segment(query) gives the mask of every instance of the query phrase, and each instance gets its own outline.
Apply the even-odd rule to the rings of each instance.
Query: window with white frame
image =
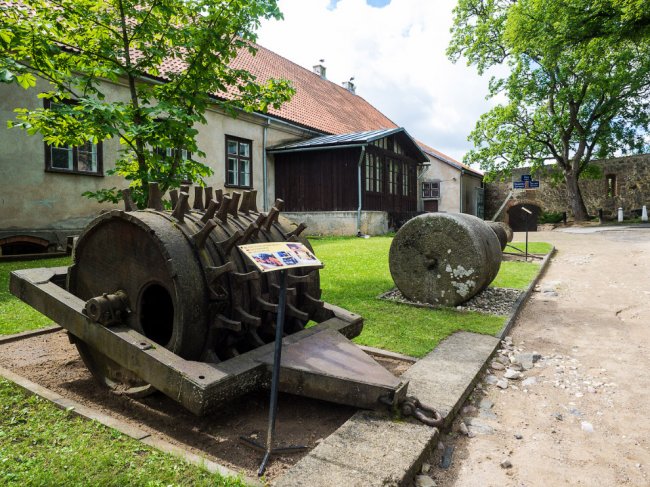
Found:
[[[422,198],[435,199],[440,199],[440,181],[434,181],[432,182],[422,182]]]
[[[79,146],[65,145],[60,146],[45,144],[45,171],[52,172],[69,173],[95,175],[102,176],[102,145],[100,141],[97,145],[89,141]],[[45,100],[44,107],[55,111],[59,107],[63,107],[68,104],[74,104],[74,100],[66,103],[58,103]]]
[[[366,153],[365,160],[366,158],[366,191],[373,192],[382,192],[382,162],[380,156],[378,155]]]
[[[388,190],[389,194],[397,195],[399,187],[398,185],[399,165],[398,161],[392,160],[388,160]]]
[[[410,196],[409,166],[405,163],[402,163],[402,195],[405,196]]]
[[[232,186],[249,188],[252,184],[252,141],[231,136],[226,135],[226,186]]]

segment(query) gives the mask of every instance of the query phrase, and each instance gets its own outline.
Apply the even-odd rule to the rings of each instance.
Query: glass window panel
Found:
[[[88,141],[86,144],[77,148],[78,166],[78,171],[93,172],[97,172],[97,146]]]
[[[228,184],[237,185],[238,183],[238,168],[237,159],[233,158],[228,158],[227,182]]]
[[[409,183],[408,172],[408,167],[404,165],[403,167],[402,184],[402,191],[403,195],[408,196],[409,194],[409,186],[408,181]]]
[[[250,169],[249,164],[251,163],[247,160],[242,159],[239,161],[240,171],[239,185],[244,186],[250,186]]]
[[[240,142],[239,145],[239,155],[242,157],[250,157],[250,146],[248,143],[244,143]]]
[[[237,141],[229,140],[227,140],[227,150],[228,154],[237,155],[238,153],[238,145]]]
[[[56,169],[60,169],[73,170],[73,151],[70,146],[58,147],[51,146],[51,167]]]

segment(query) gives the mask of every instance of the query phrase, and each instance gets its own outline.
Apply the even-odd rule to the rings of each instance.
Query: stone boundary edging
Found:
[[[56,332],[63,329],[60,325],[55,324],[42,328],[37,329],[4,336],[0,336],[0,345],[2,345],[20,340],[42,335]]]
[[[495,336],[498,338],[503,339],[509,332],[513,326],[521,311],[521,310],[529,298],[537,284],[545,272],[550,262],[550,260],[557,250],[554,245],[551,250],[543,259],[540,266],[540,270],[529,284],[523,294],[518,297],[513,306],[513,310],[500,331]]]
[[[38,396],[50,402],[60,409],[70,412],[89,420],[95,420],[106,426],[114,429],[127,436],[156,449],[172,455],[188,463],[204,468],[212,473],[217,473],[227,477],[239,477],[249,485],[255,487],[263,487],[259,481],[245,476],[215,462],[186,450],[165,440],[153,436],[149,433],[137,427],[66,398],[51,390],[41,386],[5,368],[0,366],[0,377],[12,382],[28,393]],[[42,334],[58,330],[50,327],[39,330]],[[31,336],[40,334],[31,332]],[[13,337],[26,334],[17,334],[10,337]]]

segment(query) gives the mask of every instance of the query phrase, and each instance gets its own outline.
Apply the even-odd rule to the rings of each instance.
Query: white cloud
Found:
[[[279,0],[279,5],[285,17],[285,21],[264,23],[259,32],[259,43],[310,70],[321,59],[325,59],[328,79],[339,84],[354,76],[357,92],[400,126],[404,126],[412,136],[459,160],[472,146],[466,139],[479,116],[490,108],[490,103],[486,101],[488,78],[478,76],[473,68],[466,67],[463,60],[454,65],[446,58],[445,51],[449,42],[454,0],[393,0],[383,8],[370,7],[365,0],[339,0],[335,9],[328,9],[331,0]]]

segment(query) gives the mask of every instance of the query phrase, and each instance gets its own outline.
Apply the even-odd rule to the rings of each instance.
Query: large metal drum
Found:
[[[488,286],[496,276],[499,270],[501,261],[501,248],[495,233],[479,218],[465,214],[427,213],[409,220],[397,233],[390,247],[389,258],[390,272],[397,287],[405,297],[413,301],[443,306],[455,306],[467,300]]]
[[[247,193],[239,209],[239,194],[210,202],[207,209],[189,210],[186,194],[182,193],[173,212],[163,210],[160,204],[149,205],[160,208],[135,211],[114,210],[98,216],[81,234],[76,244],[72,265],[68,273],[68,291],[84,300],[121,291],[128,302],[129,312],[123,323],[185,359],[212,362],[219,362],[273,341],[279,285],[275,273],[261,274],[239,252],[237,244],[279,241],[289,239],[309,243],[298,236],[304,227],[291,228],[288,221],[280,217],[276,207],[268,215],[259,213],[251,202],[255,195]],[[300,331],[321,306],[318,270],[307,273],[297,270],[288,273],[289,292],[285,330],[289,333]],[[81,342],[76,342],[78,349],[87,366],[99,380],[114,389],[133,394],[148,393],[152,389],[127,370],[111,361],[103,353]]]

